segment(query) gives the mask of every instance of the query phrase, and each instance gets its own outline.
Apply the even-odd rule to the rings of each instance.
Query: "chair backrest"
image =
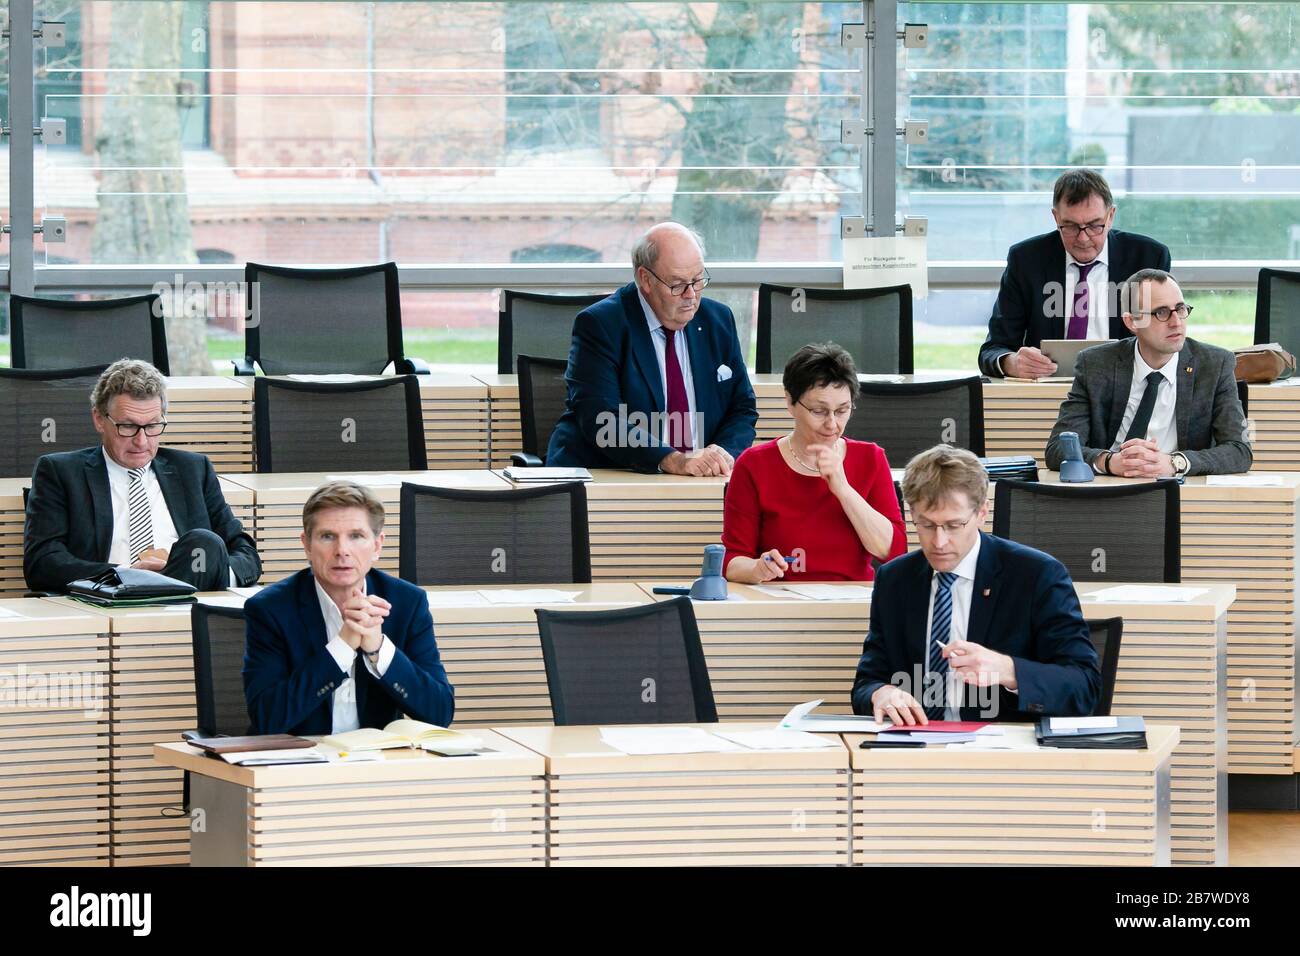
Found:
[[[1276,342],[1293,354],[1300,354],[1300,272],[1261,268],[1258,277],[1254,342],[1258,344]]]
[[[455,489],[403,483],[400,495],[399,575],[420,586],[459,585],[586,583],[592,581],[585,485],[578,481],[535,487],[482,490]]]
[[[242,609],[196,603],[191,606],[193,657],[199,732],[206,736],[223,735],[238,736],[247,734],[251,726],[244,691],[242,671],[246,637],[245,616]]]
[[[985,455],[983,392],[979,375],[966,378],[931,382],[897,383],[861,382],[856,411],[851,416],[845,430],[847,437],[876,443],[883,448],[891,465],[902,468],[917,453],[943,443],[966,449],[981,457]]]
[[[1242,407],[1243,418],[1249,418],[1249,386],[1247,382],[1240,380],[1236,380],[1236,385],[1238,397]]]
[[[13,294],[10,298],[12,368],[56,370],[109,364],[124,357],[148,361],[164,375],[170,375],[166,336],[160,295],[153,293],[126,298],[83,301],[53,300]]]
[[[574,611],[536,610],[555,725],[694,723],[717,722],[717,711],[690,598],[682,597],[654,604],[610,611]]]
[[[268,375],[349,373],[356,374],[380,374],[389,363],[403,359],[399,277],[395,262],[348,268],[295,268],[250,263],[245,266],[250,300],[250,321],[245,333],[247,356]]]
[[[1060,560],[1076,582],[1105,582],[1178,583],[1180,579],[1180,501],[1178,481],[1170,480],[1111,486],[1084,487],[1000,479],[996,485],[992,534],[1044,551]]]
[[[567,404],[567,385],[565,377],[568,361],[535,357],[521,354],[517,357],[523,451],[544,459],[552,433]]]
[[[90,407],[90,395],[105,366],[60,370],[0,369],[0,477],[30,477],[37,459],[46,454],[76,450],[99,444],[101,440],[94,427]]]
[[[1086,621],[1090,631],[1090,638],[1098,656],[1102,680],[1101,687],[1093,714],[1099,716],[1110,716],[1121,646],[1123,623],[1123,619],[1118,617]]]
[[[256,466],[257,472],[362,471],[426,470],[427,459],[419,387],[416,375],[401,375],[347,383],[310,382],[259,377],[254,381]]]
[[[790,357],[801,347],[812,342],[833,341],[850,352],[859,371],[865,373],[909,374],[913,372],[912,292],[910,285],[864,290],[834,290],[777,286],[764,283],[759,286],[757,325],[756,369],[758,373],[780,372]]]
[[[502,290],[500,298],[498,337],[498,374],[509,374],[515,371],[517,358],[521,354],[542,358],[566,360],[569,353],[574,319],[584,309],[607,298],[608,294],[560,295]]]

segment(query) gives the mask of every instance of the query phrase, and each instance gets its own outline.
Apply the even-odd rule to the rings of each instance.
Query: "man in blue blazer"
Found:
[[[731,309],[699,295],[709,282],[699,237],[680,223],[658,224],[644,235],[633,250],[635,281],[580,313],[575,320],[566,376],[568,386],[567,405],[552,434],[546,457],[547,466],[634,469],[641,472],[701,476],[729,475],[735,458],[755,442],[756,399],[748,377]]]
[[[302,542],[311,566],[257,593],[244,604],[247,623],[243,679],[253,733],[333,734],[365,727],[381,728],[401,715],[447,727],[454,713],[453,689],[438,656],[426,593],[416,586],[372,568],[383,544],[384,507],[369,489],[348,481],[335,481],[315,490],[304,506]]]
[[[1042,716],[1084,716],[1093,713],[1101,685],[1099,664],[1071,579],[1061,563],[1047,554],[981,532],[988,510],[986,472],[971,452],[941,445],[917,455],[908,465],[902,486],[922,547],[879,568],[874,587],[869,628],[852,691],[853,712],[902,725],[926,724],[931,720],[1030,720]]]

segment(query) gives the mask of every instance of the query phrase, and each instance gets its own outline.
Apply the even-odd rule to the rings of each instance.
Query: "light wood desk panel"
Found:
[[[57,607],[37,599],[0,600],[0,685],[4,708],[0,709],[0,865],[108,866],[110,862],[110,786],[109,635],[103,617],[80,609]]]
[[[207,827],[193,837],[193,866],[544,865],[546,838],[546,792],[544,759],[501,735],[483,729],[476,732],[495,753],[468,758],[445,758],[419,751],[388,751],[383,762],[244,768],[208,758],[182,742],[155,745],[152,756],[159,765],[192,772],[193,806],[204,809]]]
[[[167,379],[168,405],[167,414],[168,426],[163,438],[163,445],[206,455],[218,473],[251,471],[253,467],[253,398],[251,388],[244,379],[222,376],[175,376]]]
[[[848,864],[849,756],[843,746],[805,751],[747,751],[674,755],[628,756],[603,743],[598,727],[498,727],[497,732],[546,757],[550,795],[550,866],[621,866],[842,865]],[[769,729],[750,724],[734,724],[730,729]],[[715,725],[695,725],[708,730],[719,729]]]
[[[860,865],[1039,865],[1152,866],[1170,863],[1170,765],[1180,735],[1177,726],[1149,724],[1147,751],[1089,751],[1044,749],[1035,751],[975,752],[930,747],[914,751],[860,749],[863,735],[844,735],[853,767],[853,863]]]

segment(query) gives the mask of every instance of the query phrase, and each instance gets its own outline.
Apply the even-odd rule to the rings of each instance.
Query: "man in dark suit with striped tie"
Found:
[[[925,724],[932,720],[1032,720],[1042,716],[1084,716],[1092,713],[1102,684],[1098,659],[1071,580],[1064,566],[1052,556],[980,531],[988,513],[988,475],[972,453],[941,444],[909,461],[902,486],[922,547],[879,568],[873,591],[870,623],[852,691],[853,712],[908,725]]]
[[[24,548],[24,574],[29,587],[38,591],[62,591],[73,581],[97,576],[112,567],[128,566],[155,571],[208,591],[255,583],[262,572],[256,547],[226,504],[211,462],[203,455],[159,447],[166,424],[166,381],[156,368],[143,361],[123,359],[106,368],[91,395],[92,417],[103,445],[72,452],[45,455],[36,462],[27,506]]]

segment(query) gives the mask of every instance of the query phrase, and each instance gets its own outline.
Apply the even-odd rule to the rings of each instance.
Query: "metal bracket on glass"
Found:
[[[849,217],[841,217],[841,238],[845,239],[852,238],[862,238],[866,237],[868,230],[868,225],[865,217]]]
[[[896,231],[901,233],[906,237],[925,237],[928,233],[928,217],[904,216],[902,224],[895,227]]]
[[[865,120],[857,119],[846,119],[841,121],[841,143],[847,145],[865,145],[872,132]]]
[[[845,48],[863,48],[867,41],[875,41],[875,32],[868,30],[864,23],[846,23],[841,25],[840,45]],[[895,38],[902,41],[905,48],[923,48],[927,46],[928,24],[913,24],[909,23],[901,30],[896,32]]]
[[[34,135],[41,137],[43,143],[48,146],[53,145],[64,145],[67,141],[67,124],[66,119],[58,118],[50,118],[42,117],[40,127],[34,129]]]
[[[33,29],[33,38],[41,40],[44,46],[49,49],[62,48],[66,46],[66,21],[43,21],[41,26]],[[11,33],[8,23],[8,15],[7,10],[3,15],[3,29],[0,34],[5,40],[10,39]]]
[[[33,226],[33,231],[42,234],[46,244],[66,242],[67,234],[67,221],[65,217],[58,216],[56,217],[43,217],[40,223]]]
[[[902,39],[904,48],[914,49],[927,47],[928,24],[916,24],[910,23],[904,25],[904,29],[897,34],[898,39]]]
[[[904,125],[896,130],[897,135],[902,136],[906,145],[925,145],[928,141],[928,121],[920,120],[905,120]]]
[[[865,47],[868,32],[864,23],[845,23],[841,25],[840,44],[842,48],[856,49]]]

